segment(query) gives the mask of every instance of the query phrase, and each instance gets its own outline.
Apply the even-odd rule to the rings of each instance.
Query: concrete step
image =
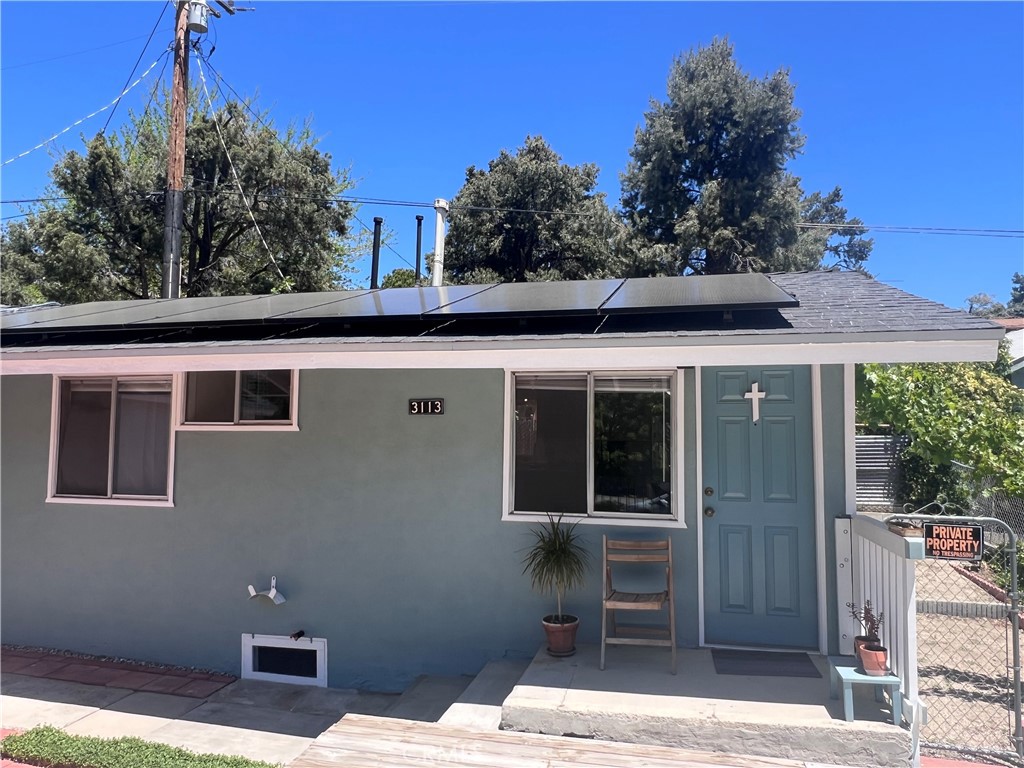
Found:
[[[500,725],[502,705],[528,667],[530,662],[526,660],[501,660],[488,663],[465,690],[455,703],[454,702],[437,722],[447,725],[465,727],[483,730],[498,730]]]
[[[449,677],[424,675],[417,678],[415,682],[399,696],[396,702],[387,711],[386,716],[407,720],[426,722],[436,722],[463,693],[473,680],[468,676]]]

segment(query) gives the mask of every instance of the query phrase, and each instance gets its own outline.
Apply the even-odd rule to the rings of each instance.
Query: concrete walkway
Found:
[[[107,665],[57,654],[42,664],[43,653],[28,663],[11,662],[6,648],[0,676],[0,734],[48,723],[71,733],[102,737],[134,736],[203,753],[234,754],[288,766],[302,755],[328,760],[320,765],[346,765],[345,761],[330,762],[330,752],[317,754],[315,740],[326,732],[360,725],[346,714],[387,716],[376,724],[363,719],[361,727],[374,730],[374,750],[391,752],[391,743],[400,744],[403,736],[389,732],[397,728],[418,742],[423,736],[412,721],[430,722],[464,740],[469,732],[483,744],[503,744],[518,739],[525,744],[546,744],[565,757],[588,749],[586,740],[499,734],[500,706],[523,673],[525,664],[514,662],[492,662],[472,683],[469,678],[422,678],[402,695],[378,694],[241,680],[192,677],[203,673],[144,666],[144,670],[120,670],[121,661]],[[688,765],[763,765],[764,759],[727,754],[690,752]],[[77,667],[108,668],[116,673],[141,672],[163,680],[104,673]],[[193,684],[202,678],[218,685],[206,687],[207,695],[195,695],[202,689]],[[0,768],[22,768],[11,761],[2,761]],[[90,676],[92,683],[60,678]],[[422,761],[422,747],[413,750]],[[176,686],[170,694],[160,690]],[[121,687],[126,682],[140,687]]]
[[[65,681],[4,672],[0,674],[0,728],[24,730],[47,723],[72,734],[106,737],[134,736],[203,753],[238,755],[274,763],[287,764],[304,751],[317,736],[348,712],[383,715],[396,701],[397,695],[359,693],[351,690],[315,688],[242,680],[227,684],[206,698]]]

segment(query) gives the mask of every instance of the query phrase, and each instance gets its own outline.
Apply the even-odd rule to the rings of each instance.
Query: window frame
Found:
[[[242,369],[227,369],[235,374],[234,403],[234,421],[230,423],[226,422],[186,422],[188,389],[188,375],[192,373],[206,373],[225,372],[222,370],[189,370],[176,375],[179,393],[176,398],[178,413],[175,423],[175,429],[183,431],[298,431],[299,368],[246,368]],[[239,416],[241,400],[240,393],[242,371],[266,371],[268,370],[288,370],[290,375],[289,420],[241,420]]]
[[[586,525],[599,525],[670,528],[686,528],[682,515],[685,471],[682,465],[684,454],[684,423],[683,378],[680,369],[621,370],[617,369],[557,370],[510,369],[505,368],[506,395],[504,405],[504,427],[503,456],[504,474],[502,512],[502,521],[547,522],[548,513],[515,509],[515,412],[516,376],[556,377],[561,376],[585,376],[587,380],[587,512],[580,514],[564,514],[563,519]],[[595,430],[594,379],[607,377],[634,378],[668,377],[672,401],[671,414],[670,476],[673,490],[668,514],[616,512],[595,510],[595,469],[594,446]]]
[[[176,441],[174,437],[178,399],[175,395],[176,376],[170,373],[162,374],[142,374],[52,375],[50,434],[46,503],[127,506],[173,507],[175,447]],[[89,380],[111,383],[112,404],[117,403],[118,381],[166,381],[169,385],[167,479],[166,494],[160,496],[121,494],[114,494],[109,479],[110,496],[97,496],[57,494],[57,486],[61,409],[61,393],[62,383],[67,380]],[[116,454],[116,443],[114,439],[116,431],[116,405],[111,409],[110,422],[110,442],[108,446],[108,478],[113,471],[111,462]]]

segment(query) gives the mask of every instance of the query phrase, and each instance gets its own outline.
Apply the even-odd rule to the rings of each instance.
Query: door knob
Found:
[[[715,512],[714,508],[710,507],[705,507],[705,508],[703,513],[705,517],[710,518],[714,516]]]
[[[708,486],[704,488],[704,495],[709,497],[713,495],[714,491],[712,487]]]

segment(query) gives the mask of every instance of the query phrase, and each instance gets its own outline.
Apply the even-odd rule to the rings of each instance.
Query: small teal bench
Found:
[[[853,692],[853,684],[868,684],[874,686],[875,701],[883,701],[883,688],[889,692],[893,719],[893,723],[898,726],[902,724],[902,699],[900,691],[901,680],[897,675],[870,676],[858,671],[856,660],[852,657],[830,656],[828,660],[830,668],[830,696],[833,700],[838,698],[840,683],[842,688],[844,717],[846,721],[854,721]]]

